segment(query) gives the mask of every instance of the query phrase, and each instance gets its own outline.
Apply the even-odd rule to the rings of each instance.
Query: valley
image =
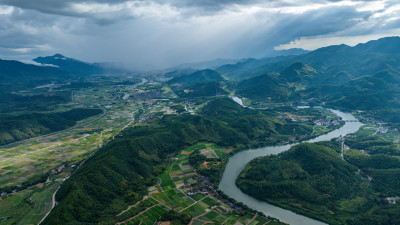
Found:
[[[395,219],[399,208],[396,202],[398,194],[400,122],[398,116],[400,91],[398,53],[383,47],[400,41],[393,37],[354,46],[331,46],[295,56],[244,60],[212,69],[173,69],[147,72],[128,72],[116,69],[106,69],[97,64],[89,64],[60,55],[37,58],[36,63],[53,63],[59,67],[30,69],[32,75],[42,74],[43,78],[27,79],[25,85],[7,86],[8,90],[0,93],[0,191],[1,195],[0,206],[1,222],[5,224],[115,224],[155,224],[164,220],[177,224],[319,224],[323,222],[331,224],[370,224],[386,224]],[[346,60],[351,56],[366,54],[364,60],[353,59],[351,66]],[[11,62],[18,67],[22,77],[25,66]],[[15,78],[1,80],[3,85]],[[361,69],[354,71],[354,64]]]
[[[141,222],[144,224],[154,224],[160,217],[171,209],[179,213],[183,213],[188,215],[192,218],[188,224],[204,224],[208,223],[231,224],[241,223],[244,224],[282,224],[269,218],[263,216],[250,212],[248,208],[244,209],[240,206],[236,205],[229,200],[222,197],[214,188],[212,183],[205,177],[197,173],[189,164],[189,156],[196,150],[212,152],[213,157],[203,151],[208,157],[226,160],[231,150],[217,147],[211,144],[198,144],[183,150],[178,156],[172,157],[170,162],[166,166],[166,171],[160,175],[158,184],[149,188],[149,195],[144,196],[142,201],[140,201],[118,215],[118,220],[123,221],[116,224],[137,224]]]

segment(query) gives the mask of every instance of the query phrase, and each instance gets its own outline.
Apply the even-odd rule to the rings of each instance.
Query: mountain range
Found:
[[[267,101],[271,102],[296,101],[307,99],[319,104],[324,104],[347,109],[374,110],[393,109],[400,110],[400,54],[397,50],[400,46],[400,37],[388,37],[351,47],[346,45],[338,45],[321,48],[305,54],[294,56],[281,56],[272,58],[250,59],[233,64],[224,65],[214,70],[205,70],[179,76],[178,72],[168,83],[173,84],[190,85],[195,83],[217,81],[229,88],[231,92],[241,97]],[[214,74],[214,76],[205,76],[205,74]]]
[[[56,54],[52,56],[39,57],[32,60],[40,65],[28,64],[13,60],[0,60],[0,93],[20,90],[54,82],[63,82],[67,80],[72,80],[77,79],[91,75],[97,74],[116,73],[120,74],[126,72],[124,69],[121,69],[109,63],[88,63],[73,58],[69,58],[60,54]]]

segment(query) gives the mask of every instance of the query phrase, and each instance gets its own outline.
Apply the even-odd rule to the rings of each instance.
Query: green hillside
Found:
[[[10,60],[0,60],[0,93],[17,90],[22,90],[25,88],[29,88],[44,84],[48,84],[52,81],[56,81],[65,80],[71,78],[70,74],[55,67],[43,66],[37,66],[35,65],[22,63],[18,61]]]
[[[192,85],[187,87],[183,87],[183,88],[179,86],[175,88],[174,89],[175,93],[184,98],[191,98],[206,97],[224,95],[228,94],[228,92],[222,88],[220,83],[216,82],[203,82],[205,83],[200,83]]]
[[[34,59],[33,60],[38,63],[44,64],[55,65],[61,70],[78,75],[82,75],[99,74],[104,72],[104,69],[96,65],[88,63],[83,62],[72,58],[68,58],[60,54],[56,54],[52,56],[40,57],[38,57]]]
[[[22,140],[38,136],[65,129],[72,126],[76,124],[77,121],[102,113],[102,109],[89,109],[79,108],[60,113],[39,113],[25,114],[14,116],[0,115],[0,145],[8,144],[13,142]]]
[[[279,78],[283,80],[287,80],[287,82],[302,82],[312,80],[315,73],[316,73],[315,69],[300,62],[297,62],[293,64],[286,68],[281,71],[280,72]]]
[[[221,81],[225,80],[220,73],[217,72],[213,70],[207,69],[199,71],[193,73],[189,75],[185,75],[177,77],[174,78],[168,81],[168,84],[176,84],[187,85],[191,85],[204,82],[215,81]]]
[[[399,192],[398,180],[400,164],[397,157],[379,155],[367,156],[360,154],[354,155],[349,158],[349,162],[342,160],[339,153],[340,149],[337,143],[328,145],[324,142],[314,144],[308,143],[298,144],[286,152],[273,156],[258,158],[250,162],[242,172],[237,180],[237,184],[244,192],[257,198],[326,222],[330,224],[396,224],[400,222],[397,215],[400,211],[400,206],[391,205],[382,198],[386,196],[396,196]],[[372,173],[374,178],[371,182],[366,175]],[[382,187],[391,187],[386,189]]]
[[[290,90],[287,84],[281,81],[276,74],[266,74],[259,76],[250,78],[239,82],[236,88],[236,93],[242,96],[252,98],[270,98],[276,101],[283,101],[288,99],[291,94]]]
[[[136,126],[125,131],[104,147],[63,184],[56,197],[59,203],[44,224],[90,224],[101,223],[108,224],[115,223],[115,216],[129,204],[136,203],[147,191],[147,186],[154,185],[157,181],[156,177],[164,171],[166,160],[186,147],[200,142],[212,142],[219,146],[239,148],[246,146],[271,144],[276,143],[277,139],[271,139],[272,135],[280,134],[274,129],[276,123],[280,123],[280,127],[286,124],[257,111],[242,107],[228,98],[219,98],[207,104],[200,115],[168,115],[147,126]]]

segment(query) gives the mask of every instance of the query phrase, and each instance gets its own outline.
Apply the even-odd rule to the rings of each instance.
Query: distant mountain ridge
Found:
[[[21,89],[50,82],[51,81],[63,80],[69,78],[70,74],[55,67],[43,66],[39,66],[30,64],[26,64],[18,61],[10,60],[0,60],[0,92],[5,92],[10,91],[16,89]]]
[[[318,84],[329,83],[333,81],[339,83],[343,83],[351,79],[366,75],[370,75],[386,69],[394,71],[400,71],[400,37],[388,37],[377,40],[368,42],[364,44],[359,44],[353,47],[345,45],[334,45],[317,49],[308,53],[295,56],[282,56],[271,58],[255,59],[251,59],[233,64],[223,65],[215,70],[226,75],[228,78],[237,80],[261,75],[266,73],[275,72],[280,72],[289,65],[298,62],[305,64],[315,69],[316,73],[312,83]]]
[[[60,54],[56,54],[52,56],[40,57],[38,57],[32,60],[38,63],[44,64],[48,64],[57,66],[60,70],[66,71],[71,73],[75,73],[81,75],[86,75],[103,73],[104,72],[103,68],[100,67],[96,65],[84,62],[71,58],[66,57]]]
[[[206,69],[204,70],[198,71],[188,75],[184,75],[182,76],[176,77],[168,81],[168,84],[176,84],[191,85],[204,82],[215,81],[222,81],[226,79],[221,75],[221,74],[216,71],[210,69]]]

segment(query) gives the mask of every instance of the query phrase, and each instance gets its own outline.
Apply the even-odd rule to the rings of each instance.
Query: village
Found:
[[[218,157],[227,157],[229,152],[225,149],[219,148],[210,144],[199,144],[186,149],[176,156],[171,157],[166,170],[160,177],[159,183],[149,189],[149,194],[143,198],[143,200],[119,214],[121,220],[116,224],[135,224],[139,222],[142,224],[170,224],[170,221],[158,221],[162,214],[172,210],[186,213],[192,217],[190,224],[202,224],[211,223],[236,225],[245,224],[258,225],[265,224],[271,224],[276,225],[281,223],[248,210],[244,207],[235,203],[234,200],[229,199],[214,188],[215,186],[207,177],[200,174],[191,167],[188,161],[189,156],[195,149],[207,149],[208,154],[212,150],[214,155]],[[146,205],[145,210],[142,205]]]

